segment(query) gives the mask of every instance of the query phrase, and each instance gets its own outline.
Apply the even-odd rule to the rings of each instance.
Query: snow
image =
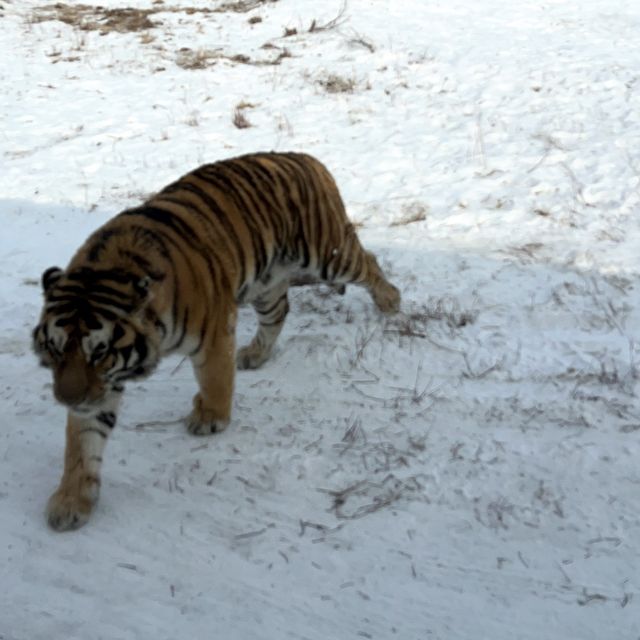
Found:
[[[108,6],[154,9],[155,27],[131,32],[84,30],[56,20],[34,0],[0,1],[0,212],[0,399],[5,427],[0,436],[0,639],[13,640],[49,638],[402,639],[595,639],[640,637],[640,498],[639,303],[640,271],[640,4],[632,0],[597,1],[349,0],[334,29],[307,31],[340,15],[338,0],[257,2],[251,11],[192,12],[224,3],[117,1]],[[58,535],[47,528],[43,508],[61,476],[65,411],[53,402],[49,378],[30,352],[30,332],[40,312],[39,275],[45,267],[65,263],[90,232],[108,218],[201,163],[256,150],[303,150],[319,157],[334,173],[364,245],[376,253],[403,294],[403,314],[381,318],[365,292],[350,287],[344,298],[313,287],[293,292],[291,313],[272,359],[258,371],[238,373],[232,424],[222,435],[196,440],[180,425],[196,387],[188,363],[169,358],[154,376],[128,389],[118,427],[107,445],[100,502],[88,525],[77,531]],[[240,311],[239,344],[254,333],[253,311]],[[250,128],[233,126],[234,110],[242,101]],[[85,9],[84,20],[104,29],[104,15]],[[352,88],[335,92],[336,76]],[[185,59],[201,63],[204,68],[182,68]]]

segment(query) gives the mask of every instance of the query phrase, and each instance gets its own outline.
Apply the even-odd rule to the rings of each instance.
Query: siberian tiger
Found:
[[[397,312],[400,301],[399,290],[386,280],[374,256],[362,248],[331,174],[316,158],[299,153],[257,153],[202,166],[161,190],[139,206],[122,212],[93,233],[77,252],[65,270],[52,266],[41,275],[45,302],[40,322],[33,332],[34,348],[43,365],[52,368],[54,397],[68,408],[64,469],[60,485],[47,504],[49,526],[57,530],[75,529],[86,523],[99,494],[102,453],[108,437],[114,427],[125,381],[149,375],[163,355],[177,351],[189,355],[199,386],[187,424],[191,434],[202,435],[223,431],[230,419],[235,368],[248,369],[259,367],[269,356],[288,312],[287,289],[292,284],[324,282],[338,288],[349,282],[366,287],[381,312]],[[251,302],[258,316],[259,328],[251,343],[235,353],[236,310],[239,304]]]

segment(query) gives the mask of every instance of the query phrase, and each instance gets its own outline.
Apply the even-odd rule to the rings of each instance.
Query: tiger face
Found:
[[[123,391],[123,381],[147,376],[159,362],[160,352],[154,324],[146,304],[149,300],[148,283],[132,274],[83,270],[66,273],[54,266],[43,273],[42,282],[45,298],[45,304],[40,322],[33,331],[33,347],[42,365],[52,369],[54,397],[76,413],[91,413],[99,409],[111,395]]]

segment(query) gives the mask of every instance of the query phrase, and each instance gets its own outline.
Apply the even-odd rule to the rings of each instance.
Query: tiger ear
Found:
[[[58,267],[53,266],[47,269],[43,272],[41,278],[41,282],[42,288],[45,294],[55,285],[62,276],[64,272]]]

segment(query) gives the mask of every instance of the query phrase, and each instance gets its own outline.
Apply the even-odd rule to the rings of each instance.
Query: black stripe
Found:
[[[207,180],[213,184],[217,182],[222,184],[222,187],[214,185],[223,191],[234,203],[239,213],[244,221],[250,229],[250,237],[253,249],[254,263],[254,272],[251,279],[256,279],[262,271],[266,265],[268,260],[263,242],[264,229],[257,225],[253,215],[252,206],[248,205],[244,197],[243,191],[239,189],[236,183],[223,173],[223,164],[216,165],[206,165],[207,170],[206,175]]]
[[[209,213],[214,214],[213,219],[220,222],[232,241],[234,246],[238,252],[241,272],[240,282],[244,282],[244,276],[246,265],[246,259],[243,246],[235,227],[229,218],[227,214],[214,197],[209,194],[200,186],[189,182],[183,182],[181,186],[184,190],[200,198],[206,206]],[[205,182],[210,182],[208,175],[198,170],[192,174],[192,176]],[[208,220],[209,225],[212,225],[213,220]]]
[[[198,345],[194,348],[190,354],[192,356],[196,355],[200,350],[204,341],[209,322],[206,315],[202,322],[199,333],[199,340]]]
[[[193,248],[202,250],[202,245],[196,232],[182,217],[167,210],[152,206],[142,206],[142,207],[125,211],[119,214],[119,216],[139,216],[145,218],[162,225],[170,229],[175,233],[180,236],[188,238],[191,243]]]
[[[123,369],[128,369],[128,362],[130,358],[133,351],[133,345],[129,344],[122,347],[118,350],[123,359]]]
[[[137,334],[134,341],[134,349],[136,350],[138,357],[138,363],[144,362],[148,354],[148,349],[147,342],[145,338],[142,334]]]
[[[116,416],[114,412],[101,412],[95,417],[98,421],[106,426],[111,429],[115,426],[116,420]]]
[[[184,340],[186,334],[186,330],[188,322],[188,318],[189,316],[187,307],[185,307],[185,311],[183,320],[181,324],[181,332],[179,337],[177,341],[172,345],[171,350],[178,349],[182,344]],[[174,329],[175,331],[175,326]]]
[[[293,165],[292,173],[299,190],[301,198],[300,216],[301,220],[301,241],[304,245],[305,262],[303,266],[308,267],[310,260],[310,253],[309,244],[315,247],[319,259],[321,255],[322,235],[322,223],[327,210],[322,208],[317,194],[322,191],[316,183],[317,176],[304,161],[302,157],[295,154],[287,154],[287,161]]]
[[[114,344],[119,340],[125,335],[125,331],[123,328],[120,324],[116,324],[113,329],[112,337],[112,341]]]
[[[261,189],[257,186],[253,176],[244,164],[230,162],[225,164],[226,168],[240,180],[246,183],[242,192],[250,201],[252,207],[250,211],[258,220],[258,237],[261,242],[266,240],[267,231],[272,231],[274,240],[271,244],[265,244],[266,262],[258,274],[267,273],[270,269],[276,256],[275,248],[283,245],[285,241],[285,222],[283,214],[280,210],[274,208],[273,204],[267,198],[263,197]]]
[[[97,232],[93,239],[93,242],[88,253],[88,259],[91,263],[100,260],[100,255],[104,250],[108,242],[112,237],[123,234],[123,231],[119,229],[104,229]]]
[[[129,226],[135,245],[142,245],[142,249],[146,252],[151,248],[155,249],[164,259],[169,259],[169,252],[162,235],[153,230],[146,227],[134,224]]]
[[[189,272],[191,282],[198,282],[198,275],[194,269],[189,253],[191,248],[190,246],[185,250],[184,245],[177,241],[175,237],[167,233],[157,229],[148,229],[142,226],[135,225],[131,227],[136,230],[138,236],[144,241],[158,242],[163,257],[175,267],[173,257],[167,247],[170,245],[180,256],[184,261]],[[174,274],[173,281],[174,291],[178,292],[178,280],[174,270]],[[182,243],[186,243],[183,237],[178,236]],[[177,303],[176,296],[174,296],[174,307]],[[118,215],[118,217],[128,213],[126,211]],[[174,327],[176,324],[176,319],[174,313]]]
[[[133,278],[132,274],[121,269],[95,269],[88,267],[82,267],[73,271],[67,275],[68,279],[85,283],[86,284],[93,284],[97,281],[112,280],[121,284],[127,284],[131,283]]]
[[[276,241],[276,245],[281,246],[286,243],[290,228],[287,218],[286,213],[279,204],[274,188],[273,180],[265,178],[265,174],[271,178],[270,172],[256,162],[252,163],[235,163],[231,165],[232,170],[237,171],[245,180],[250,185],[251,193],[258,201],[257,207],[264,206],[265,213],[269,218],[270,223],[274,230]]]
[[[277,299],[272,305],[270,301],[266,301],[265,300],[266,304],[270,304],[270,306],[266,308],[263,307],[259,304],[254,305],[257,312],[261,315],[270,315],[282,301],[287,299],[287,294],[285,293]]]
[[[85,287],[81,284],[73,284],[67,283],[65,284],[60,284],[56,289],[56,294],[58,295],[65,294],[70,296],[77,295],[82,295],[86,291]],[[51,299],[55,297],[55,295],[48,298]]]
[[[232,176],[246,184],[238,188],[239,184],[235,186],[235,190],[244,198],[249,199],[251,206],[247,210],[255,214],[260,218],[259,223],[265,228],[272,225],[272,218],[263,216],[263,210],[260,204],[265,204],[265,201],[259,203],[255,198],[259,198],[260,192],[257,188],[252,178],[248,176],[243,164],[237,163],[232,161],[224,163],[224,168],[232,174]]]
[[[98,318],[95,314],[87,313],[84,318],[84,322],[89,330],[99,330],[103,328],[103,324]]]
[[[216,271],[216,265],[213,261],[214,257],[209,248],[202,243],[193,227],[186,222],[182,217],[167,210],[154,206],[146,206],[121,212],[118,216],[137,216],[159,224],[174,232],[179,238],[188,243],[189,250],[182,249],[174,239],[165,236],[182,255],[190,271],[194,284],[200,280],[193,268],[191,251],[197,251],[204,259],[214,282],[213,276]],[[157,197],[162,198],[162,191]],[[187,206],[183,202],[181,206]]]
[[[102,295],[94,295],[93,293],[89,293],[87,297],[92,306],[95,308],[92,310],[98,314],[105,305],[116,309],[127,315],[134,311],[137,307],[131,302],[120,299],[116,299]]]
[[[299,205],[293,201],[290,185],[293,176],[299,189],[301,200],[300,204],[308,206],[308,202],[304,203],[302,199],[308,200],[306,185],[294,171],[292,176],[283,163],[279,163],[275,172],[271,172],[261,165],[257,165],[257,169],[267,175],[281,189],[286,204],[280,206],[280,215],[288,215],[292,231],[292,238],[287,244],[291,253],[288,258],[298,261],[302,255],[302,268],[307,267],[310,261],[309,250],[305,237],[304,226],[304,219],[309,217],[309,211],[303,211]]]

